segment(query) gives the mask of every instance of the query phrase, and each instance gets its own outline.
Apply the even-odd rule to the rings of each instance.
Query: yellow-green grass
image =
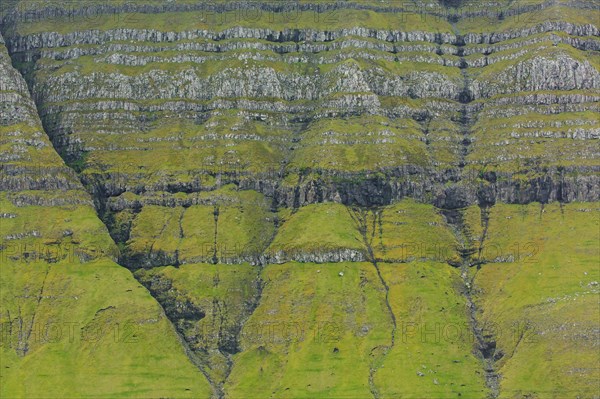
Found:
[[[483,248],[483,260],[490,261],[497,259],[499,253],[505,260],[501,263],[487,263],[474,274],[474,284],[477,290],[477,303],[481,311],[478,316],[493,334],[505,356],[497,363],[501,378],[501,397],[508,398],[530,396],[548,398],[559,398],[572,396],[591,397],[596,393],[599,360],[597,350],[599,304],[598,300],[600,273],[598,266],[600,259],[599,203],[581,203],[540,205],[533,203],[528,205],[497,205],[491,208],[489,226]],[[472,209],[467,218],[476,239],[482,232],[477,209]]]
[[[376,257],[386,261],[406,262],[414,260],[421,260],[425,259],[443,263],[457,258],[457,244],[456,240],[441,214],[432,205],[420,203],[408,199],[380,209],[380,214],[374,224],[375,232],[372,246]]]
[[[190,347],[206,365],[206,371],[211,375],[213,380],[221,383],[225,380],[227,372],[226,357],[218,348],[226,342],[235,341],[239,335],[239,330],[252,310],[259,288],[258,269],[247,264],[233,265],[187,264],[176,268],[172,266],[154,268],[149,270],[141,269],[135,272],[136,277],[145,285],[155,289],[160,286],[152,284],[157,279],[169,283],[168,288],[154,293],[155,298],[168,309],[172,304],[166,302],[175,301],[182,303],[192,302],[193,306],[202,311],[204,315],[200,320],[190,320],[186,322],[171,315],[172,320],[182,329]]]
[[[187,358],[172,327],[160,308],[144,288],[137,283],[127,270],[106,259],[102,259],[85,264],[65,261],[52,264],[41,262],[1,262],[0,282],[2,289],[1,311],[3,340],[0,352],[2,367],[0,372],[2,397],[46,398],[51,397],[159,397],[168,396],[209,398],[211,389],[206,379]],[[33,321],[34,328],[28,340],[29,350],[25,356],[20,356],[16,350],[19,341],[18,328],[21,319],[26,333]],[[12,335],[8,331],[12,326]]]
[[[562,128],[566,128],[594,126],[597,122],[597,116],[592,112],[588,111],[586,112],[564,112],[556,114],[544,114],[531,112],[524,114],[512,116],[509,118],[491,118],[479,119],[474,126],[475,129],[488,130],[487,135],[500,135],[497,133],[505,133],[507,129],[533,129],[556,130],[557,127],[551,125],[560,123]],[[567,95],[570,92],[562,92]],[[527,127],[523,125],[531,125],[531,127]]]
[[[182,215],[186,210],[181,207],[172,208],[153,205],[148,205],[137,215],[133,222],[130,239],[126,246],[129,253],[170,252],[174,253],[178,249],[181,240],[180,231],[180,224],[182,224]],[[207,211],[205,217],[197,218],[196,224],[196,228],[198,232],[202,230],[207,241],[210,240],[211,232],[214,237],[214,222],[209,216]],[[203,249],[201,245],[199,249]]]
[[[17,162],[11,163],[20,165],[27,164],[31,166],[43,168],[60,166],[62,162],[57,154],[52,147],[47,137],[37,124],[19,123],[6,126],[0,126],[0,136],[2,139],[0,142],[0,153],[5,153],[13,155],[19,153],[21,157]],[[30,141],[38,146],[30,145],[24,146],[16,140]]]
[[[156,14],[144,14],[140,13],[109,15],[99,15],[91,17],[59,18],[50,18],[32,23],[19,23],[15,30],[22,35],[51,31],[63,34],[90,29],[107,30],[122,28],[137,29],[146,29],[150,28],[163,31],[207,30],[220,31],[237,26],[277,30],[294,29],[315,29],[328,30],[359,27],[365,27],[375,29],[390,29],[404,31],[412,30],[418,25],[420,31],[439,32],[451,32],[451,26],[447,21],[430,18],[425,18],[417,13],[379,13],[368,10],[354,10],[344,9],[327,14],[317,14],[311,11],[281,13],[263,12],[258,17],[246,18],[236,17],[230,13],[194,12],[171,12]]]
[[[597,9],[587,9],[583,12],[576,8],[572,8],[558,4],[543,9],[520,14],[515,16],[507,16],[503,19],[482,17],[466,18],[461,19],[457,24],[458,29],[463,33],[476,32],[498,32],[523,29],[547,22],[565,21],[575,24],[596,24],[600,15]],[[516,3],[518,8],[519,3]]]
[[[395,337],[395,345],[380,361],[380,367],[375,376],[374,381],[381,397],[424,398],[481,398],[487,395],[480,358],[474,355],[474,337],[467,316],[466,300],[459,291],[462,284],[459,271],[444,263],[430,262],[413,262],[405,264],[380,263],[379,267],[383,277],[390,289],[389,301],[396,318],[397,327]]]
[[[36,195],[38,191],[29,191],[16,194],[3,193],[0,203],[2,212],[16,217],[0,218],[0,243],[4,246],[3,255],[6,261],[12,258],[24,261],[29,257],[37,260],[44,258],[55,260],[67,260],[72,261],[76,258],[98,258],[102,257],[116,259],[118,255],[118,250],[108,234],[106,227],[99,221],[92,207],[88,205],[71,205],[56,207],[27,205],[16,207],[9,198],[15,195],[29,194]],[[74,192],[48,191],[47,198],[60,199],[72,195],[79,199],[84,196],[83,192]],[[19,233],[24,236],[18,237]]]
[[[398,61],[389,60],[385,58],[375,60],[363,58],[362,54],[370,54],[374,56],[389,54],[385,52],[371,50],[361,50],[361,53],[357,53],[355,57],[332,63],[318,64],[319,71],[322,73],[335,72],[339,65],[343,64],[355,67],[359,69],[377,69],[381,72],[392,74],[396,76],[414,76],[416,72],[426,72],[437,73],[447,78],[454,80],[456,84],[460,84],[461,74],[459,67],[446,66],[435,63],[414,61],[410,60],[411,56],[416,58],[424,54],[421,52],[402,52],[401,55],[406,57],[406,60]],[[313,62],[319,63],[322,58],[329,57],[330,52],[333,59],[335,55],[347,54],[347,49],[341,50],[333,50],[324,54],[318,54],[313,56]],[[438,57],[434,54],[427,54],[433,57]]]
[[[179,207],[172,208],[155,205],[146,205],[133,221],[130,237],[126,248],[129,256],[143,256],[161,252],[173,256],[177,252],[179,263],[192,263],[200,261],[213,261],[215,256],[222,261],[233,260],[239,257],[254,258],[262,253],[273,236],[276,216],[269,211],[269,202],[260,194],[253,191],[236,191],[230,187],[226,187],[219,191],[204,194],[215,205],[193,205],[187,208]]]
[[[597,118],[593,111],[583,112],[565,112],[556,114],[526,113],[508,118],[495,118],[481,117],[473,127],[474,140],[467,158],[474,168],[485,166],[486,171],[514,172],[521,172],[531,168],[532,162],[539,167],[580,166],[595,166],[599,163],[598,158],[594,153],[594,139],[570,138],[569,135],[574,135],[575,130],[590,131],[596,128]],[[549,134],[553,134],[560,137],[542,137]]]
[[[214,115],[201,125],[197,125],[186,119],[179,119],[159,122],[147,131],[134,131],[121,134],[104,134],[90,129],[99,129],[98,125],[89,127],[82,114],[81,126],[77,127],[75,136],[97,149],[90,152],[85,161],[85,174],[108,173],[121,173],[148,184],[154,181],[165,181],[168,175],[179,181],[189,181],[197,177],[211,184],[202,173],[263,173],[278,169],[286,153],[285,142],[290,133],[287,129],[269,125],[262,122],[251,121],[244,115],[232,111]]]
[[[251,266],[247,263],[236,265],[188,264],[178,267],[168,266],[136,271],[135,274],[143,281],[153,276],[161,276],[171,281],[174,287],[201,308],[206,309],[206,319],[202,319],[199,323],[201,331],[210,333],[201,327],[212,328],[215,315],[210,311],[213,307],[213,299],[217,299],[226,303],[229,313],[222,313],[226,320],[233,320],[241,314],[244,302],[249,301],[257,294],[258,283],[256,279],[258,267]],[[207,334],[204,338],[208,341],[203,344],[214,343],[213,336]]]
[[[15,217],[0,219],[0,234],[3,248],[0,252],[0,321],[2,328],[0,385],[2,397],[156,397],[176,394],[181,397],[210,397],[211,389],[206,379],[187,358],[174,331],[161,309],[144,288],[138,284],[128,271],[109,259],[117,255],[116,247],[90,206],[74,206],[54,207],[28,206],[16,207],[4,197],[1,202],[2,211]],[[12,239],[7,237],[36,231],[35,235]]]
[[[576,140],[564,138],[522,138],[520,139],[504,139],[492,144],[476,143],[473,147],[473,151],[466,159],[471,162],[473,168],[481,170],[484,166],[487,171],[522,173],[534,176],[541,171],[535,168],[570,166],[578,167],[587,166],[596,166],[600,163],[597,158],[590,153],[590,143],[586,140]]]
[[[310,204],[293,212],[288,209],[280,210],[280,226],[275,237],[268,250],[271,254],[281,252],[289,255],[300,254],[322,254],[334,251],[349,249],[363,252],[364,244],[350,215],[349,211],[344,205],[332,203]]]
[[[433,161],[440,166],[455,165],[459,162],[460,156],[462,136],[459,125],[450,119],[449,115],[434,115],[432,119],[426,124],[428,145],[428,151]]]
[[[366,263],[342,263],[328,264],[288,263],[283,265],[269,265],[262,271],[262,278],[265,283],[260,304],[242,329],[242,352],[234,356],[234,367],[226,386],[229,396],[253,398],[264,397],[292,398],[343,397],[370,397],[369,374],[371,359],[369,354],[374,347],[387,344],[390,340],[391,318],[385,307],[383,287],[380,283],[373,265]]]
[[[412,120],[397,120],[391,121],[384,117],[372,116],[356,117],[345,119],[325,119],[315,121],[303,132],[300,147],[294,152],[288,168],[292,170],[300,170],[305,168],[342,171],[382,170],[408,164],[413,165],[423,165],[429,163],[424,141],[424,136],[418,124]]]

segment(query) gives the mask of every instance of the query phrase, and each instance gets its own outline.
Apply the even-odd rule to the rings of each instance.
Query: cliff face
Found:
[[[11,52],[30,77],[31,90],[53,142],[65,158],[76,160],[91,154],[85,173],[112,199],[124,192],[196,192],[215,189],[214,181],[254,189],[276,200],[277,205],[290,207],[325,201],[371,206],[387,204],[408,196],[443,207],[457,207],[484,201],[515,203],[586,200],[598,200],[597,161],[589,141],[599,138],[592,116],[597,99],[600,77],[593,55],[599,48],[597,25],[553,17],[559,11],[578,12],[578,8],[557,8],[543,2],[538,9],[509,20],[493,18],[480,7],[465,8],[480,17],[449,23],[434,13],[417,31],[411,23],[419,14],[374,8],[369,4],[327,11],[333,19],[326,29],[321,27],[328,8],[313,10],[305,4],[297,10],[297,27],[293,28],[265,4],[255,24],[226,12],[210,14],[199,5],[172,5],[187,10],[178,30],[151,28],[176,22],[178,13],[160,12],[161,5],[133,5],[118,18],[95,6],[84,10],[94,16],[94,29],[87,29],[74,8],[72,26],[43,30],[18,22],[25,17],[52,21],[61,7],[9,14],[15,28],[7,41]],[[150,160],[164,158],[172,149],[193,158],[184,165],[154,166]],[[557,133],[555,120],[571,119],[570,131]],[[508,115],[517,122],[514,126],[492,121]],[[488,17],[495,32],[478,31]],[[136,154],[138,167],[130,169],[127,154]],[[495,8],[505,18],[515,11],[503,6]],[[560,157],[556,151],[575,154],[577,159]],[[534,126],[523,126],[518,119],[535,120]],[[113,183],[115,173],[123,177],[116,188]],[[549,97],[531,99],[531,92]],[[380,28],[395,24],[406,29]]]
[[[123,389],[134,380],[143,394],[151,396],[193,388],[196,394],[210,396],[210,386],[205,379],[185,382],[169,382],[163,368],[165,363],[151,358],[160,357],[181,367],[181,375],[193,380],[198,371],[180,348],[178,338],[160,307],[127,271],[114,262],[118,257],[118,251],[106,228],[96,216],[92,200],[71,168],[67,167],[54,149],[42,126],[24,80],[12,65],[0,34],[0,124],[2,165],[0,169],[0,303],[1,358],[3,367],[1,395],[14,397],[79,396],[99,395],[105,376],[109,376],[115,390]],[[128,368],[136,364],[145,366],[142,373]],[[97,370],[103,370],[104,376],[98,375]]]
[[[535,394],[571,384],[577,394],[588,394],[593,361],[584,356],[598,332],[589,316],[576,315],[584,337],[565,345],[559,326],[575,312],[562,307],[563,298],[579,297],[588,309],[597,309],[588,294],[597,293],[597,273],[588,266],[598,259],[592,243],[597,239],[597,217],[600,198],[599,124],[597,114],[600,92],[598,8],[586,2],[476,3],[453,1],[306,3],[136,2],[79,5],[15,2],[4,15],[2,29],[7,50],[0,53],[0,110],[3,210],[3,244],[17,240],[59,246],[75,241],[79,258],[60,260],[76,270],[98,261],[111,265],[111,273],[122,273],[123,287],[136,282],[109,258],[128,268],[155,299],[139,294],[149,308],[110,320],[136,320],[149,312],[167,326],[157,301],[170,322],[167,343],[156,343],[159,327],[143,330],[155,347],[146,354],[133,347],[122,354],[151,360],[167,352],[173,356],[148,365],[186,365],[174,374],[172,389],[157,390],[166,375],[123,382],[148,387],[140,396],[232,396],[351,396],[396,397],[406,394],[429,397]],[[529,387],[522,377],[540,352],[553,353],[548,371],[536,370],[536,379],[556,381],[556,386]],[[122,308],[119,284],[105,288],[106,302],[93,312]],[[428,342],[428,332],[443,334],[454,325],[467,326],[456,338]],[[12,327],[22,306],[16,300],[2,310],[2,320]],[[12,296],[35,288],[2,280]],[[584,238],[581,245],[555,239],[573,232]],[[193,372],[190,361],[197,366],[194,387],[178,386]],[[506,313],[522,316],[530,325],[522,331]],[[46,302],[43,282],[32,310]],[[563,272],[573,276],[564,287],[554,283]],[[50,229],[35,216],[43,212],[55,225]],[[18,277],[22,254],[9,266]],[[541,274],[524,268],[533,260]],[[574,356],[559,355],[563,344]],[[490,319],[504,332],[489,329]],[[25,211],[28,223],[16,223]],[[71,219],[64,212],[81,212]]]

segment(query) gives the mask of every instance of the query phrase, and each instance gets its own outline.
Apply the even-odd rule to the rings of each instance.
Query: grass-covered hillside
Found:
[[[211,396],[211,387],[203,375],[187,357],[179,337],[159,304],[129,272],[115,262],[118,258],[118,249],[93,208],[91,199],[75,176],[54,150],[40,123],[24,81],[12,67],[5,49],[2,45],[0,56],[0,96],[2,147],[0,235],[0,309],[1,343],[0,396],[5,397],[160,397],[170,396],[185,397]]]
[[[0,396],[10,398],[397,398],[598,398],[600,286],[600,126],[597,113],[600,100],[600,5],[597,1],[557,0],[468,2],[462,0],[242,2],[181,0],[54,2],[7,0],[0,9]]]

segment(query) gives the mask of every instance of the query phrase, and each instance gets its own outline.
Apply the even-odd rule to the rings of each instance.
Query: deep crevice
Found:
[[[194,350],[192,350],[184,335],[169,316],[166,311],[163,305],[152,292],[148,290],[160,307],[165,317],[169,322],[181,345],[186,355],[190,361],[204,376],[213,390],[213,395],[211,396],[215,399],[220,399],[224,398],[224,393],[220,385],[215,382],[207,370],[208,365],[202,360]]]
[[[218,205],[214,205],[213,210],[214,224],[214,228],[213,255],[211,260],[213,264],[217,264],[219,262],[218,257],[218,223],[220,211],[220,207]]]
[[[27,330],[25,339],[23,342],[23,347],[18,346],[17,351],[18,355],[23,357],[26,356],[29,350],[29,344],[31,337],[31,335],[35,327],[35,321],[41,301],[42,301],[47,279],[51,269],[53,265],[49,264],[48,265],[42,281],[41,287],[36,300],[36,304],[33,311],[29,328]],[[22,320],[21,311],[19,305],[19,312],[21,324],[21,332],[22,330]],[[22,336],[20,333],[20,339]],[[19,342],[21,341],[19,338]]]
[[[490,205],[480,205],[480,215],[482,231],[479,241],[479,246],[477,252],[477,256],[476,265],[478,269],[487,262],[481,257],[484,253],[485,245],[485,240],[487,239],[488,233],[490,214]]]
[[[455,45],[457,49],[457,54],[460,58],[460,71],[463,78],[463,86],[458,99],[461,104],[460,117],[458,120],[460,131],[463,137],[461,144],[462,146],[460,156],[459,166],[462,170],[466,165],[466,158],[468,154],[471,141],[470,136],[473,122],[469,111],[468,104],[474,100],[474,96],[470,89],[471,82],[468,73],[468,64],[464,55],[464,51],[466,44],[463,37],[460,33],[454,21],[450,24],[457,38]]]
[[[97,217],[108,229],[107,216],[108,213],[106,205],[107,196],[101,183],[97,182],[94,184],[87,182],[83,179],[81,174],[85,160],[84,158],[73,158],[60,149],[59,144],[55,138],[48,134],[48,129],[44,124],[44,120],[40,114],[39,109],[39,104],[34,103],[38,116],[42,123],[42,129],[52,144],[56,152],[63,160],[67,166],[74,171],[81,184],[85,188],[93,202]],[[191,349],[186,341],[172,321],[168,316],[162,304],[153,293],[148,290],[149,294],[153,297],[173,329],[184,351],[191,363],[195,365],[207,380],[213,390],[215,398],[224,398],[224,392],[212,379],[205,369],[206,366]],[[50,270],[50,265],[44,279],[37,301],[38,307],[42,299],[46,279]],[[27,354],[28,350],[28,341],[32,331],[21,333],[27,336],[22,351],[23,355]],[[16,69],[27,83],[30,96],[34,98],[32,91],[31,80],[26,79],[21,70]],[[35,319],[35,312],[32,317],[32,329]],[[132,276],[143,285],[143,284],[132,272]],[[129,269],[119,261],[119,265],[129,270]],[[21,324],[20,329],[23,330],[23,322],[21,318]],[[13,60],[12,54],[8,56]],[[21,310],[19,305],[19,315]]]
[[[369,387],[374,399],[379,399],[381,396],[375,384],[374,379],[376,373],[380,367],[388,353],[391,351],[395,344],[395,339],[397,328],[397,321],[389,300],[390,293],[390,289],[382,274],[376,257],[373,248],[373,242],[377,232],[381,227],[381,210],[375,209],[371,210],[372,216],[372,221],[369,226],[369,210],[361,208],[352,208],[348,207],[347,210],[354,224],[360,235],[366,250],[367,259],[374,267],[381,283],[385,290],[385,303],[389,313],[392,324],[391,337],[390,344],[377,346],[371,349],[370,356],[374,358],[372,363],[381,363],[378,367],[371,367],[369,371]]]
[[[470,269],[473,264],[471,260],[473,255],[478,252],[478,248],[473,248],[470,244],[469,233],[464,221],[463,209],[454,209],[452,210],[440,210],[442,215],[446,218],[446,222],[453,232],[458,242],[458,251],[461,257],[461,261],[459,266],[462,283],[461,292],[464,297],[466,302],[467,312],[472,333],[475,338],[475,346],[474,350],[476,354],[481,360],[489,399],[494,399],[498,397],[500,393],[500,374],[497,372],[495,362],[501,358],[503,354],[501,350],[497,350],[496,343],[493,332],[486,329],[485,323],[482,324],[478,317],[478,310],[474,298],[475,289]],[[479,248],[481,248],[483,238],[480,238]]]

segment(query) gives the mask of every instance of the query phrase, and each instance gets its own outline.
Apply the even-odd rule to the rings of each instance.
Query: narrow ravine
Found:
[[[456,121],[458,123],[462,137],[459,167],[462,172],[466,164],[466,158],[469,152],[471,130],[473,123],[473,119],[468,104],[473,101],[473,95],[470,89],[471,85],[471,80],[468,73],[468,64],[464,56],[464,52],[466,44],[464,38],[460,33],[456,25],[456,22],[452,21],[451,24],[456,36],[456,43],[454,44],[457,50],[457,56],[460,57],[460,69],[463,80],[463,87],[458,99],[461,104],[460,119]]]
[[[225,323],[225,314],[227,314],[227,307],[225,302],[214,299],[212,308],[213,314],[213,323],[217,316],[219,316],[219,329],[218,333],[219,341],[217,348],[218,351],[225,360],[225,368],[223,378],[217,385],[218,387],[219,399],[224,398],[225,395],[224,386],[230,374],[233,367],[232,351],[228,350],[226,346],[222,344],[221,339],[223,337],[227,334],[223,327]]]
[[[480,205],[480,216],[482,231],[479,241],[479,246],[477,252],[477,256],[476,265],[478,269],[487,262],[483,258],[484,251],[485,247],[485,240],[487,239],[488,233],[490,214],[490,205]]]
[[[93,202],[94,208],[99,219],[107,228],[111,235],[113,242],[117,243],[111,230],[109,213],[107,211],[106,203],[108,198],[102,185],[99,181],[92,182],[86,181],[82,178],[81,169],[75,164],[66,158],[65,152],[58,148],[56,142],[48,133],[46,126],[43,125],[44,120],[40,114],[38,105],[36,103],[36,111],[41,120],[44,132],[48,137],[58,155],[62,158],[66,165],[72,169],[75,173],[83,187],[87,190]],[[162,303],[148,290],[149,294],[154,298],[179,341],[184,352],[192,364],[194,364],[206,379],[213,391],[213,398],[220,399],[224,398],[225,394],[222,387],[213,380],[207,371],[208,366],[203,362],[191,348],[168,315]],[[16,348],[21,351],[22,355],[26,355],[29,349],[29,340],[32,333],[31,329],[28,331],[19,334],[26,337],[23,343],[23,348]],[[43,297],[46,280],[50,270],[50,266],[46,272],[37,300],[37,306],[38,308]],[[22,71],[16,68],[19,73],[26,80],[31,97],[35,98],[31,92],[31,82],[27,80]],[[112,259],[118,264],[131,272],[131,269],[125,266],[117,259]],[[36,312],[32,317],[32,329],[35,322]],[[144,286],[138,278],[132,273],[133,278]],[[23,330],[22,320],[20,329]]]
[[[213,211],[214,221],[214,239],[213,246],[214,244],[213,251],[212,262],[213,264],[217,264],[219,260],[218,259],[218,224],[220,211],[220,207],[218,205],[214,205]]]
[[[278,230],[278,219],[275,217],[274,226],[274,232],[266,243],[262,252],[255,254],[254,265],[254,269],[256,274],[253,283],[256,291],[251,300],[248,307],[239,321],[235,336],[236,344],[235,353],[230,353],[219,346],[218,351],[225,357],[227,366],[224,375],[223,379],[219,384],[219,399],[225,398],[226,394],[225,387],[234,367],[233,355],[240,351],[240,340],[242,336],[244,327],[255,311],[260,305],[264,289],[267,284],[262,278],[262,273],[263,269],[266,265],[266,253],[272,241],[274,240]],[[214,209],[215,225],[215,254],[214,258],[218,262],[216,258],[217,251],[218,223],[219,208],[216,205]]]
[[[473,256],[479,251],[483,244],[482,240],[477,248],[471,246],[467,229],[464,222],[463,209],[454,209],[452,210],[441,210],[442,215],[446,218],[446,222],[453,232],[458,243],[458,251],[461,257],[461,261],[459,266],[462,283],[461,292],[465,299],[468,318],[471,331],[475,339],[475,350],[482,363],[485,379],[486,386],[489,390],[488,399],[496,399],[500,393],[500,376],[495,367],[496,357],[496,342],[490,331],[487,331],[478,318],[478,310],[474,297],[476,292],[470,268],[475,264],[481,266],[481,261],[473,262]]]
[[[380,363],[380,366],[371,367],[369,371],[369,385],[370,391],[375,399],[379,399],[381,396],[375,384],[374,379],[376,373],[381,366],[385,358],[395,345],[395,341],[397,328],[397,320],[390,303],[390,289],[382,274],[376,257],[373,248],[373,241],[380,225],[381,215],[380,210],[372,210],[373,221],[369,227],[369,210],[348,207],[348,212],[354,223],[361,237],[366,250],[367,260],[373,265],[375,269],[381,284],[385,290],[385,303],[391,319],[392,325],[390,344],[377,346],[372,349],[370,355],[374,358],[373,363]]]
[[[165,316],[177,337],[186,355],[192,364],[194,364],[207,380],[213,392],[212,399],[223,399],[225,395],[222,385],[215,381],[207,370],[208,366],[191,348],[183,335],[176,327],[173,322],[167,314],[162,304],[155,298]]]
[[[475,294],[474,281],[470,268],[476,264],[478,270],[484,263],[482,257],[489,220],[489,205],[480,205],[480,211],[482,227],[482,233],[477,248],[472,246],[464,220],[463,209],[445,209],[441,211],[457,240],[460,257],[459,267],[462,284],[461,290],[466,302],[468,316],[471,329],[476,341],[476,350],[482,362],[486,385],[489,391],[489,398],[498,398],[500,391],[499,381],[500,377],[495,367],[496,342],[493,336],[485,330],[478,318],[478,310],[474,298]],[[471,143],[471,137],[474,121],[469,105],[474,99],[471,90],[471,79],[468,72],[468,64],[464,55],[464,50],[466,45],[464,37],[458,29],[455,19],[450,17],[449,21],[456,36],[455,46],[457,50],[457,54],[460,58],[460,68],[463,79],[463,87],[458,100],[462,105],[458,122],[462,138],[459,166],[462,175],[461,179],[465,179],[465,168]]]
[[[23,342],[23,348],[20,344],[17,349],[18,354],[23,357],[28,353],[29,349],[29,345],[32,333],[35,327],[37,313],[44,295],[45,286],[52,266],[48,264],[44,277],[42,281],[41,287],[36,299],[36,304],[33,311],[29,328],[27,330],[25,339]],[[22,336],[22,318],[21,320],[21,331],[19,335],[20,339]],[[21,313],[19,306],[19,314]]]

